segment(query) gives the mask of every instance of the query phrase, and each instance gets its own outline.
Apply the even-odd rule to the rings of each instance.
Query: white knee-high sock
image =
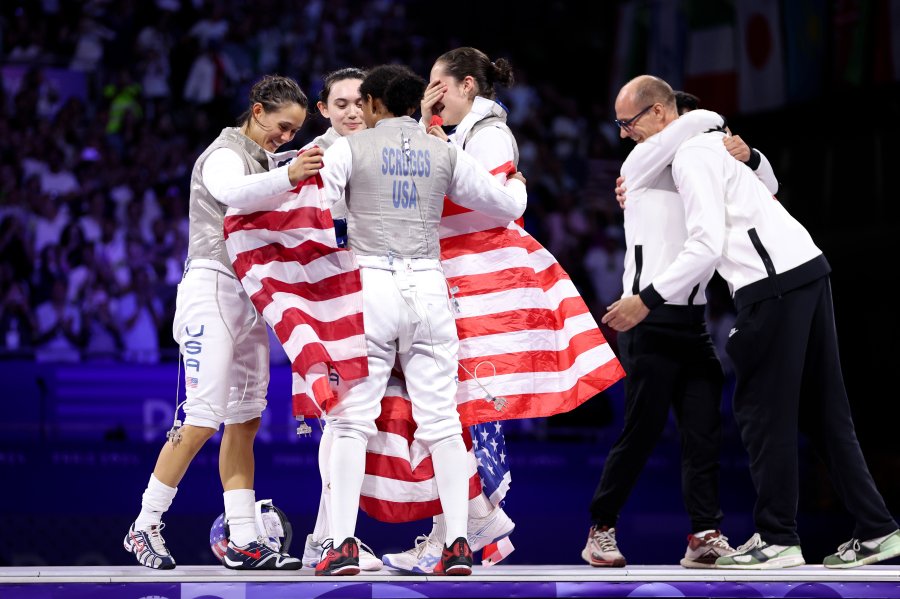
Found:
[[[465,463],[466,455],[466,450],[460,434],[431,446],[431,451],[433,466],[446,527],[444,544],[448,545],[458,538],[467,536],[468,502],[468,483],[469,477],[465,469],[459,466]]]
[[[258,533],[255,518],[255,491],[251,489],[237,489],[224,492],[225,515],[229,528],[229,540],[239,547],[257,539]]]
[[[333,448],[333,435],[331,427],[326,425],[320,441],[318,461],[322,487],[318,512],[313,533],[313,539],[319,543],[330,537],[329,518],[331,489],[330,472],[330,455]]]
[[[341,544],[346,538],[354,536],[359,505],[360,493],[365,471],[365,463],[366,443],[359,438],[346,436],[335,436],[330,457],[331,486],[330,519],[329,526],[336,546]]]
[[[433,518],[433,528],[430,536],[439,542],[444,543],[447,536],[446,522],[443,514],[439,514]]]
[[[136,530],[145,530],[151,526],[160,524],[162,516],[169,508],[177,491],[177,487],[174,488],[164,484],[151,474],[148,485],[143,494],[141,510],[134,524]]]

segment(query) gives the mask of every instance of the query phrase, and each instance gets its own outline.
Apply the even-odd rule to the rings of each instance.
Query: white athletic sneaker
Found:
[[[480,550],[482,554],[481,565],[486,566],[496,565],[515,550],[509,538],[514,529],[515,525],[502,508],[496,507],[489,515],[481,518],[469,518],[467,524],[467,540],[473,553]],[[434,527],[430,534],[418,536],[414,547],[402,553],[386,554],[381,558],[384,564],[392,568],[407,572],[422,574],[431,574],[434,568],[441,559],[443,548],[443,539],[436,539]]]
[[[320,560],[324,549],[323,543],[315,541],[312,534],[308,534],[306,541],[302,558],[303,567],[315,568],[318,564]],[[374,553],[370,547],[360,541],[359,544],[359,564],[360,570],[365,571],[372,572],[381,570],[383,565],[381,560]]]
[[[512,543],[509,538],[515,527],[514,523],[501,507],[495,507],[489,515],[482,518],[469,517],[467,524],[467,538],[472,552],[482,551],[481,563],[485,566],[491,566],[500,562],[514,550]]]
[[[440,562],[443,550],[443,542],[436,539],[434,534],[429,535],[421,535],[417,537],[413,548],[401,553],[383,555],[382,559],[383,565],[405,572],[421,574],[431,574],[435,566]]]

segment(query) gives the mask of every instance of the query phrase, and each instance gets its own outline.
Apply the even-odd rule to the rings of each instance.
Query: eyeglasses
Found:
[[[646,107],[633,117],[629,119],[625,120],[614,119],[615,124],[620,128],[627,131],[631,129],[638,119],[650,110],[655,104],[651,104]]]

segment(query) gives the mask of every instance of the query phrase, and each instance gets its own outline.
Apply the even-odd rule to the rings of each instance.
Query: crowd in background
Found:
[[[154,362],[178,355],[171,333],[175,289],[181,277],[186,252],[188,184],[193,161],[223,126],[233,125],[255,80],[265,72],[295,76],[314,104],[324,74],[339,67],[401,62],[425,76],[434,58],[460,40],[451,36],[427,35],[429,15],[404,2],[312,1],[299,5],[281,0],[261,0],[250,5],[230,0],[87,1],[45,0],[41,2],[5,3],[0,11],[0,58],[5,76],[0,98],[0,337],[4,357],[30,355],[45,361],[110,360]],[[583,105],[513,53],[503,53],[516,67],[516,85],[500,91],[500,99],[510,110],[509,123],[519,142],[520,168],[528,178],[529,194],[526,228],[553,253],[568,272],[598,318],[620,294],[624,247],[620,210],[612,192],[625,144],[620,145],[606,102],[598,97]],[[298,147],[326,129],[326,120],[313,113],[291,145]],[[62,87],[48,69],[64,69],[84,86]],[[504,49],[484,47],[495,58]],[[21,73],[14,85],[6,74]]]

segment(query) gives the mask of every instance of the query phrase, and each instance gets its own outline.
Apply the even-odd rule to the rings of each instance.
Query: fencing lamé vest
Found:
[[[347,137],[352,156],[352,171],[346,189],[349,246],[359,255],[388,256],[438,259],[440,252],[438,230],[445,195],[449,187],[456,162],[456,150],[452,145],[426,133],[411,117],[397,117],[382,120],[375,127]]]

